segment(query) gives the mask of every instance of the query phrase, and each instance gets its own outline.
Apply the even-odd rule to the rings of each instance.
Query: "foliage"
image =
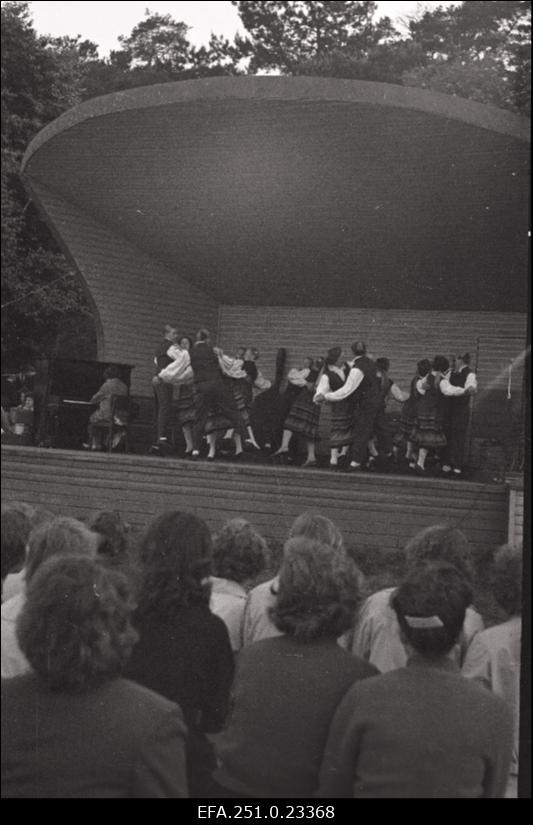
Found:
[[[292,73],[299,63],[325,57],[333,51],[346,52],[353,56],[363,57],[368,51],[393,34],[393,29],[388,17],[376,23],[374,19],[378,4],[374,2],[278,2],[274,0],[265,0],[239,2],[232,0],[249,35],[235,38],[243,56],[250,56],[249,72],[254,73],[260,70],[277,70],[283,73]]]
[[[30,139],[48,122],[79,100],[77,63],[66,44],[51,44],[44,38],[39,38],[32,27],[28,3],[4,3],[2,7],[2,144],[1,151],[2,173],[1,202],[2,234],[2,353],[8,353],[11,360],[26,360],[35,350],[54,351],[70,325],[83,326],[89,311],[77,279],[37,214],[21,184],[18,173],[21,157]],[[86,340],[80,350],[87,352],[92,342]]]

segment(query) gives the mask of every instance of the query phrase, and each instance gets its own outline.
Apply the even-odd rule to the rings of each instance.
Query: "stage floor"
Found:
[[[237,516],[249,519],[267,538],[283,541],[293,520],[306,509],[319,512],[333,519],[343,531],[347,543],[398,550],[419,530],[432,524],[445,522],[463,530],[480,550],[505,542],[507,537],[509,493],[508,485],[366,472],[348,474],[317,468],[304,468],[218,460],[213,462],[144,456],[97,453],[2,445],[2,502],[20,500],[41,505],[59,514],[86,518],[99,509],[118,509],[131,524],[140,529],[156,514],[169,509],[192,511],[206,520],[213,530],[219,529],[226,520]]]

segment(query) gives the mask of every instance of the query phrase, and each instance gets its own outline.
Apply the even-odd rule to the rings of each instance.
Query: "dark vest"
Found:
[[[156,375],[163,369],[171,363],[172,363],[172,360],[167,354],[168,349],[172,346],[172,342],[166,338],[158,345],[155,351],[155,358],[157,362],[155,369],[155,373]]]
[[[355,397],[359,400],[368,399],[374,399],[378,402],[380,398],[381,382],[380,374],[375,362],[366,356],[362,356],[355,360],[353,367],[358,369],[362,372],[364,376],[355,393]]]
[[[452,386],[461,387],[464,389],[468,375],[473,372],[469,367],[466,367],[459,372],[454,372],[452,371],[449,377],[449,381]],[[469,407],[469,395],[462,395],[464,396],[451,397],[447,399],[451,410],[457,410]]]
[[[222,376],[218,359],[211,345],[204,342],[200,342],[194,344],[190,351],[190,355],[191,365],[196,383],[211,381],[222,381]]]
[[[347,371],[345,367],[343,369],[344,375],[344,379],[335,371],[331,370],[326,367],[325,369],[325,373],[327,376],[329,381],[330,391],[334,392],[341,388],[344,384],[346,380],[347,375]]]

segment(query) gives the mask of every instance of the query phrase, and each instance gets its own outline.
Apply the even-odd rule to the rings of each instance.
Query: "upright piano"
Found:
[[[96,408],[89,400],[98,390],[104,382],[104,370],[112,364],[120,370],[120,378],[130,389],[132,365],[118,364],[114,362],[103,362],[65,359],[59,358],[39,358],[34,361],[36,372],[33,378],[33,389],[35,409],[34,441],[37,445],[70,449],[79,449],[87,439],[87,428],[90,414]]]

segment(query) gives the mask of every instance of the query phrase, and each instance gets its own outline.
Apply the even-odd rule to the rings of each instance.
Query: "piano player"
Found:
[[[125,383],[119,378],[120,370],[118,367],[111,365],[105,369],[103,376],[105,380],[101,387],[93,396],[89,402],[93,404],[98,404],[98,408],[92,413],[89,419],[88,431],[89,441],[87,447],[92,450],[97,450],[102,449],[102,431],[93,425],[110,422],[112,411],[112,398],[115,396],[127,396],[129,391]]]

